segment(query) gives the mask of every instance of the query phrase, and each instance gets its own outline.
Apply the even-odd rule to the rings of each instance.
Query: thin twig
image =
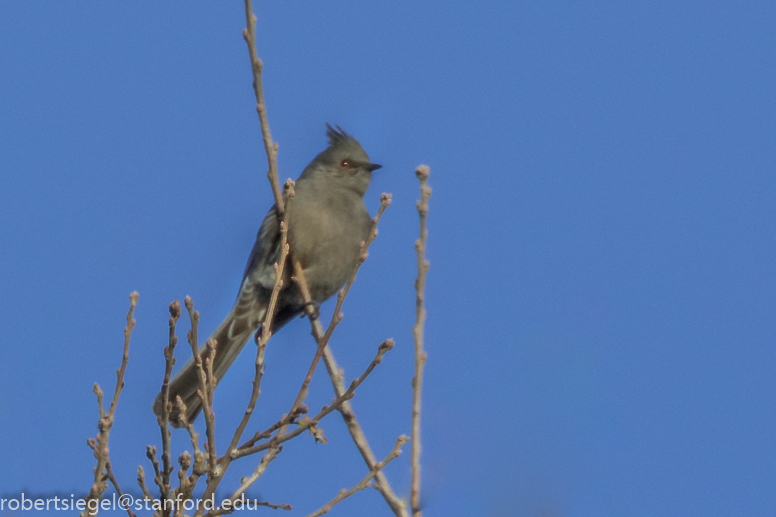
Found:
[[[286,503],[276,504],[265,501],[255,500],[245,500],[244,503],[240,509],[244,509],[251,510],[255,509],[259,506],[265,507],[276,510],[291,510],[293,509],[291,505]],[[239,508],[232,507],[228,508],[222,507],[205,514],[205,517],[215,517],[226,514],[230,514]],[[251,509],[251,505],[255,507]]]
[[[130,294],[130,307],[126,318],[127,324],[124,330],[124,345],[121,365],[117,370],[117,379],[111,404],[109,410],[105,413],[103,403],[103,393],[99,385],[95,382],[93,390],[97,398],[100,417],[98,423],[99,432],[96,438],[86,441],[94,451],[94,455],[97,460],[97,465],[94,471],[94,481],[85,500],[87,510],[81,513],[82,516],[87,515],[93,516],[99,512],[99,504],[95,505],[88,504],[93,500],[99,501],[107,487],[107,480],[105,475],[106,465],[109,460],[108,446],[110,431],[114,422],[115,413],[120,395],[124,385],[124,376],[129,357],[128,352],[131,334],[136,322],[133,318],[134,311],[139,297],[138,292],[134,292]]]
[[[264,97],[262,78],[263,62],[259,59],[256,47],[256,38],[255,34],[256,22],[256,17],[253,12],[251,0],[245,0],[246,27],[243,31],[243,36],[248,47],[253,75],[253,86],[256,99],[256,108],[259,118],[264,145],[268,163],[267,175],[275,201],[275,206],[279,220],[284,220],[285,205],[280,189],[277,168],[277,160],[278,144],[273,142],[269,126]],[[233,493],[232,497],[241,495],[257,479],[261,476],[268,465],[279,453],[281,449],[273,449],[264,456],[259,464],[251,475],[242,479],[241,486]],[[282,253],[288,253],[283,248]],[[240,440],[238,436],[235,445]]]
[[[208,455],[200,450],[198,444],[198,434],[191,423],[187,420],[186,413],[186,406],[183,402],[180,396],[176,396],[176,403],[179,413],[182,426],[186,428],[189,434],[194,454],[194,459],[192,467],[192,472],[184,484],[181,480],[181,493],[184,500],[191,498],[195,487],[200,477],[208,472],[208,468],[207,461]]]
[[[313,375],[335,328],[341,321],[343,317],[341,310],[345,299],[356,278],[357,272],[368,256],[368,248],[377,236],[377,226],[384,212],[391,202],[391,194],[383,193],[381,197],[381,204],[377,214],[372,220],[366,240],[360,244],[359,258],[351,275],[343,288],[338,291],[336,304],[328,327],[321,339],[317,339],[318,347],[299,392],[288,414],[293,414],[306,398]],[[300,290],[310,293],[300,262],[294,260],[293,263],[295,275],[294,279],[299,285]],[[318,318],[312,305],[306,302],[306,308],[311,321]],[[278,433],[283,434],[285,426]]]
[[[351,399],[354,395],[355,391],[364,381],[367,377],[382,360],[383,356],[395,346],[393,340],[389,339],[379,345],[377,354],[370,364],[358,379],[354,380],[346,391],[329,405],[324,406],[320,412],[316,415],[299,423],[297,428],[285,435],[276,437],[268,442],[256,445],[242,446],[236,451],[232,453],[235,459],[253,454],[285,442],[301,434],[305,431],[312,428],[326,416],[341,407],[343,403]],[[283,419],[271,427],[269,433],[286,424],[293,422],[290,420],[284,421]],[[263,438],[268,438],[272,434],[266,434]]]
[[[279,420],[263,431],[258,431],[247,441],[235,450],[230,451],[230,454],[234,456],[233,460],[248,454],[239,454],[239,451],[254,446],[258,441],[272,437],[272,434],[280,428],[291,423],[296,423],[298,418],[302,415],[308,413],[310,408],[303,404],[299,406],[294,414],[284,414]],[[223,462],[223,457],[219,458],[219,462]]]
[[[380,198],[381,202],[377,215],[372,219],[369,231],[366,240],[361,243],[359,258],[353,271],[345,286],[338,292],[337,301],[330,323],[323,338],[323,347],[327,344],[336,326],[342,319],[341,309],[345,299],[356,278],[357,273],[361,266],[366,260],[368,256],[368,248],[378,235],[377,226],[383,214],[391,203],[392,197],[390,193],[383,193]]]
[[[259,117],[263,141],[268,162],[268,170],[267,174],[272,190],[279,219],[281,219],[285,208],[278,178],[277,161],[278,144],[273,142],[269,126],[264,98],[262,79],[263,62],[258,56],[256,46],[256,37],[255,33],[256,23],[256,17],[253,12],[251,0],[245,0],[245,14],[247,27],[243,29],[243,36],[248,47],[253,75],[253,86],[256,99],[256,109]]]
[[[263,65],[257,54],[255,42],[255,32],[256,18],[253,12],[251,0],[245,0],[245,9],[247,26],[242,32],[248,47],[254,79],[253,83],[265,150],[268,162],[267,176],[270,183],[279,217],[283,213],[284,207],[279,185],[276,160],[278,147],[277,143],[273,143],[266,113],[261,76]],[[355,442],[370,470],[374,469],[377,461],[369,446],[357,421],[348,401],[344,400],[339,409]],[[381,492],[389,505],[397,516],[407,517],[406,504],[394,494],[382,471],[375,475],[377,489]],[[342,397],[346,390],[343,380],[330,349],[325,345],[318,348],[323,349],[323,357],[337,397]],[[310,317],[316,341],[320,342],[325,334],[320,323],[315,318]],[[274,448],[269,450],[273,453],[271,458],[266,454],[254,473],[261,472],[280,451]],[[312,301],[308,292],[305,301],[308,309],[312,309]],[[339,318],[339,311],[335,309],[334,316]]]
[[[229,500],[233,502],[240,498],[251,485],[262,476],[269,464],[282,452],[283,448],[282,446],[276,446],[270,448],[268,452],[263,456],[258,465],[250,475],[242,478],[240,486],[233,492],[229,498]]]
[[[307,517],[318,517],[327,513],[338,503],[359,491],[366,489],[371,485],[371,480],[389,463],[401,454],[401,447],[410,439],[406,436],[402,435],[396,441],[392,450],[386,458],[381,462],[377,463],[367,476],[363,478],[360,482],[350,489],[342,489],[335,498],[318,510],[308,515]]]
[[[252,415],[260,393],[260,387],[264,370],[264,358],[266,347],[272,335],[272,325],[275,315],[278,297],[283,284],[283,275],[288,253],[287,233],[290,208],[290,201],[294,195],[294,181],[288,180],[285,185],[286,207],[283,219],[280,223],[281,244],[278,262],[274,264],[275,272],[275,281],[268,306],[262,326],[261,336],[257,344],[257,354],[255,362],[255,373],[252,385],[252,392],[248,405],[227,449],[227,453],[220,465],[220,476],[209,481],[202,499],[207,500],[216,490],[220,481],[233,459],[231,453],[237,445]]]
[[[204,353],[200,354],[198,344],[198,324],[200,317],[198,311],[194,311],[194,303],[190,297],[186,296],[184,303],[189,315],[192,327],[187,336],[194,358],[199,379],[199,385],[198,394],[202,402],[204,418],[206,425],[206,434],[207,440],[203,446],[208,457],[207,468],[209,482],[220,475],[216,460],[215,437],[214,438],[215,417],[212,407],[212,393],[216,381],[213,377],[212,366],[215,354],[215,342],[211,339],[206,340]],[[204,513],[204,508],[198,508],[194,515],[200,517]]]
[[[208,456],[208,465],[209,469],[208,474],[209,479],[215,477],[221,476],[216,463],[217,456],[214,433],[215,429],[215,416],[213,410],[213,401],[214,391],[217,380],[214,376],[213,367],[216,351],[216,341],[213,339],[208,339],[205,344],[206,348],[205,367],[206,377],[205,392],[205,396],[207,403],[203,404],[206,421],[208,424],[206,430],[208,441],[207,446]]]
[[[286,503],[275,504],[265,501],[254,500],[254,501],[250,502],[255,505],[260,506],[266,507],[277,510],[277,509],[289,511],[293,509],[291,505]]]
[[[207,441],[204,446],[209,458],[208,467],[208,476],[213,477],[217,476],[214,430],[215,426],[215,417],[212,410],[211,385],[216,381],[205,372],[209,362],[212,375],[212,363],[215,352],[215,346],[212,339],[206,340],[204,353],[200,355],[198,343],[198,325],[200,317],[199,312],[194,310],[194,303],[190,296],[186,296],[184,303],[189,315],[191,323],[191,329],[188,333],[187,338],[192,350],[198,374],[200,387],[198,393],[202,402],[204,416],[206,424],[206,431]]]
[[[373,470],[378,461],[367,441],[349,401],[344,400],[338,409],[358,450],[369,469]],[[397,517],[407,517],[406,503],[395,494],[383,472],[378,472],[375,476],[375,487],[383,496],[389,506]],[[323,353],[323,359],[337,398],[343,397],[346,391],[343,371],[338,366],[330,347],[326,346]],[[313,335],[318,343],[323,339],[324,331],[320,322],[313,317],[315,313],[313,308],[312,299],[308,290],[303,289],[301,284],[300,289],[310,319]]]
[[[149,444],[146,448],[146,457],[151,461],[153,468],[155,476],[154,477],[154,483],[160,488],[160,493],[164,490],[163,485],[160,464],[156,457],[157,452],[157,448]]]
[[[187,475],[188,470],[191,466],[192,459],[191,454],[187,451],[185,451],[179,456],[178,461],[180,467],[178,471],[179,487],[172,495],[172,499],[176,500],[175,511],[175,517],[182,515],[183,509],[182,503],[190,497],[185,495],[189,492],[194,490],[192,486],[191,489]]]
[[[421,452],[421,408],[422,388],[424,367],[427,357],[423,344],[424,330],[426,311],[424,306],[425,286],[425,280],[429,267],[429,263],[425,258],[425,253],[427,234],[426,221],[428,210],[428,203],[431,193],[431,188],[427,186],[427,181],[430,171],[428,166],[421,165],[416,168],[416,175],[420,182],[421,199],[417,203],[417,208],[420,220],[420,229],[419,238],[415,243],[418,275],[415,283],[416,297],[416,322],[412,329],[414,340],[414,377],[412,381],[413,393],[411,443],[411,494],[410,501],[413,517],[422,517],[422,510],[420,502],[421,476],[420,456]]]
[[[176,325],[181,313],[180,303],[176,300],[170,304],[169,309],[170,314],[169,325],[168,345],[164,348],[165,366],[165,371],[164,378],[161,390],[163,407],[161,413],[157,418],[160,429],[162,441],[162,490],[161,497],[164,501],[169,496],[170,490],[170,475],[173,470],[170,448],[170,438],[171,434],[168,425],[169,417],[171,408],[169,398],[169,384],[172,370],[175,363],[174,353],[174,349],[179,339],[175,336]]]
[[[137,473],[138,473],[137,478],[137,483],[139,487],[140,487],[144,497],[148,501],[153,501],[154,499],[149,490],[146,483],[144,470],[142,466],[138,466]]]
[[[112,425],[118,401],[122,390],[124,386],[124,374],[129,360],[128,352],[132,330],[134,329],[136,322],[133,317],[135,307],[140,296],[136,291],[130,294],[130,300],[131,306],[126,318],[127,325],[124,330],[124,345],[121,365],[117,372],[117,379],[116,386],[110,408],[109,413]]]
[[[279,217],[284,212],[284,205],[280,192],[276,161],[278,143],[273,143],[266,113],[261,76],[263,65],[257,54],[255,42],[255,32],[256,18],[253,13],[251,0],[245,0],[245,9],[247,26],[242,32],[248,46],[254,78],[253,84],[257,102],[257,107],[269,168],[267,175],[273,192]],[[323,340],[319,340],[319,346],[302,386],[288,414],[293,415],[306,397],[310,381],[334,327],[341,319],[340,309],[346,293],[352,284],[355,274],[355,270],[353,276],[345,288],[338,295],[338,303],[332,318],[332,322]],[[366,257],[366,248],[376,234],[374,226],[390,200],[390,196],[383,196],[385,199],[366,242],[362,248],[359,262],[356,271]],[[260,465],[272,461],[279,451],[272,449],[264,456]],[[278,429],[278,436],[285,434],[287,424]],[[244,492],[245,488],[242,484],[235,494]],[[302,270],[294,263],[294,269]],[[253,475],[245,479],[257,479]]]
[[[267,345],[272,335],[272,326],[276,311],[278,297],[283,284],[284,271],[289,249],[287,241],[288,222],[290,209],[289,203],[294,195],[294,181],[288,180],[285,185],[286,197],[286,207],[283,220],[280,224],[281,243],[279,260],[274,265],[276,279],[262,326],[261,336],[258,343],[255,377],[253,383],[253,390],[249,404],[228,448],[229,453],[236,447],[252,414],[260,392],[260,384],[264,369],[264,353]]]
[[[187,429],[195,456],[195,461],[197,455],[203,455],[203,461],[206,460],[206,455],[199,449],[198,442],[199,435],[193,426],[188,420],[186,416],[187,409],[179,394],[176,398],[176,405],[181,415],[180,419],[183,426]],[[206,465],[203,464],[202,473],[206,473]],[[197,470],[195,466],[195,471]]]
[[[107,460],[106,465],[106,475],[108,479],[112,484],[119,498],[119,502],[124,505],[123,501],[125,501],[124,494],[119,485],[118,481],[115,476],[112,470],[111,462]],[[131,507],[127,505],[125,509],[130,517],[136,517],[135,513],[131,511]]]

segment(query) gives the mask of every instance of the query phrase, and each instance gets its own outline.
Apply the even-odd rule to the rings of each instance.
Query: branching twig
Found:
[[[241,484],[232,494],[229,498],[230,501],[235,501],[240,498],[251,485],[262,476],[268,466],[277,456],[283,450],[283,446],[272,446],[269,450],[262,458],[259,464],[250,475],[241,479]]]
[[[286,208],[283,219],[279,224],[281,237],[280,254],[278,261],[274,266],[275,270],[275,281],[262,326],[261,335],[257,344],[257,354],[255,362],[255,372],[252,391],[247,408],[233,436],[223,460],[220,465],[220,476],[209,481],[202,499],[207,499],[214,493],[223,475],[234,458],[231,453],[239,442],[253,412],[260,393],[260,387],[264,369],[264,356],[267,344],[272,335],[272,325],[275,315],[278,296],[283,285],[284,269],[288,252],[287,235],[290,201],[294,195],[294,181],[288,180],[285,185]]]
[[[246,500],[242,509],[256,509],[249,506],[253,505],[255,507],[261,506],[276,510],[291,510],[293,509],[291,505],[286,503],[276,504],[265,501],[255,500]],[[227,509],[223,507],[207,513],[204,517],[215,517],[234,512],[236,508],[232,507]]]
[[[352,398],[355,392],[356,388],[362,384],[367,377],[382,360],[383,356],[394,347],[394,341],[390,339],[383,342],[378,348],[377,354],[370,364],[360,377],[354,380],[346,391],[329,405],[323,407],[319,413],[311,418],[299,423],[297,428],[285,435],[276,437],[269,441],[258,445],[253,445],[243,446],[233,453],[234,459],[246,456],[269,448],[285,442],[301,434],[305,431],[312,428],[326,416],[332,412],[338,409],[346,402]],[[262,438],[268,438],[274,430],[287,424],[292,422],[287,417],[272,426],[269,430],[262,433]]]
[[[299,406],[294,414],[284,414],[279,420],[263,431],[258,431],[247,441],[235,450],[230,451],[230,454],[234,456],[233,460],[246,455],[248,454],[239,454],[243,450],[254,446],[258,441],[272,437],[272,434],[280,428],[291,423],[295,423],[300,416],[309,412],[309,408],[303,404]],[[223,456],[219,461],[220,462],[224,460]]]
[[[303,402],[307,395],[308,389],[314,373],[335,328],[343,317],[341,309],[345,299],[356,278],[358,270],[368,256],[368,248],[377,236],[377,226],[386,208],[390,205],[391,195],[384,192],[381,196],[381,204],[377,214],[372,220],[366,240],[361,245],[358,260],[354,269],[346,284],[337,294],[337,301],[328,327],[322,337],[316,337],[318,347],[307,374],[289,413],[293,414],[297,407]],[[296,281],[305,299],[305,305],[310,321],[317,320],[317,315],[313,306],[308,300],[309,296],[309,290],[301,264],[297,261],[293,262]]]
[[[213,410],[213,401],[214,391],[217,380],[214,375],[213,366],[215,360],[216,348],[216,340],[208,338],[205,344],[206,349],[205,364],[205,397],[208,401],[203,404],[204,408],[205,418],[207,424],[206,431],[208,440],[206,447],[208,454],[208,478],[220,477],[221,474],[217,467],[216,461],[217,457],[215,439],[214,435],[215,429],[215,416]]]
[[[272,190],[278,212],[282,214],[284,207],[279,185],[276,162],[277,146],[272,140],[266,113],[261,76],[263,65],[257,54],[255,43],[255,30],[256,18],[253,13],[251,0],[245,0],[245,7],[247,27],[243,32],[244,37],[248,46],[254,78],[254,86],[263,139],[269,167],[267,174]],[[346,418],[350,431],[370,469],[376,464],[376,459],[368,446],[358,425],[347,401],[344,401],[340,410]],[[338,381],[341,389],[337,390],[338,383],[335,379],[336,375],[336,364],[330,352],[326,346],[328,336],[321,347],[321,341],[325,335],[319,323],[311,317],[315,330],[316,324],[320,331],[316,333],[316,340],[320,343],[316,356],[321,350],[338,397],[342,396],[345,391],[344,382]],[[406,515],[404,504],[391,490],[386,479],[382,473],[377,473],[377,486],[384,496],[396,514],[402,516]],[[308,292],[308,297],[305,301],[311,310],[311,300]],[[333,317],[339,319],[339,308],[336,308]],[[295,402],[292,408],[298,407],[299,403]],[[369,239],[375,238],[371,231]],[[365,257],[363,252],[359,265]],[[293,408],[288,414],[294,414]],[[318,359],[313,359],[316,364]]]
[[[176,396],[176,403],[179,413],[182,426],[186,428],[189,434],[194,454],[194,459],[192,467],[192,472],[185,483],[181,479],[180,486],[183,500],[191,498],[195,487],[200,477],[208,472],[208,468],[207,461],[208,455],[199,449],[198,442],[199,435],[196,432],[192,424],[187,420],[186,413],[186,406],[183,402],[180,396]]]
[[[272,335],[272,326],[275,315],[278,296],[283,285],[283,276],[289,249],[287,241],[288,221],[290,208],[289,202],[294,195],[294,181],[288,180],[285,185],[286,195],[286,207],[283,220],[280,224],[281,241],[279,261],[274,265],[276,279],[262,326],[261,336],[258,342],[255,377],[253,383],[253,390],[250,401],[242,420],[232,439],[228,449],[229,454],[236,447],[252,413],[260,392],[260,383],[264,368],[264,353],[268,342]]]
[[[170,314],[168,344],[164,349],[165,365],[165,371],[164,378],[161,390],[163,407],[161,413],[157,419],[160,428],[162,441],[162,481],[161,496],[162,500],[166,500],[170,493],[170,475],[173,470],[171,458],[170,445],[170,431],[168,427],[169,415],[170,415],[169,384],[172,370],[175,363],[174,350],[178,340],[175,334],[177,321],[180,317],[181,313],[180,303],[177,300],[170,304],[169,309]]]
[[[115,476],[112,470],[111,462],[108,460],[106,463],[106,475],[107,479],[111,482],[119,498],[119,501],[124,501],[124,494],[119,485],[118,481]],[[137,517],[128,505],[125,509],[130,517]]]
[[[338,409],[344,420],[350,435],[369,469],[373,471],[378,462],[358,422],[350,404],[347,400],[343,400]],[[386,477],[381,471],[375,475],[375,488],[381,493],[394,514],[400,517],[407,517],[406,504],[393,491]],[[337,364],[330,347],[326,346],[323,349],[323,359],[333,386],[336,396],[340,399],[346,392],[344,374]],[[305,289],[306,284],[302,283],[300,287],[312,328],[313,335],[319,344],[325,334],[320,322],[314,317],[315,313],[309,290]],[[297,274],[301,273],[300,277],[304,278],[301,268],[299,268]]]
[[[417,203],[417,208],[420,220],[420,233],[415,245],[417,253],[417,265],[418,275],[415,283],[416,297],[416,322],[413,328],[415,365],[412,383],[413,391],[412,418],[411,467],[411,496],[410,500],[413,517],[420,517],[422,513],[420,502],[421,475],[420,466],[421,442],[421,401],[424,366],[426,361],[426,353],[423,346],[424,328],[426,313],[424,305],[425,287],[425,280],[429,267],[429,263],[425,258],[425,251],[427,235],[426,220],[431,189],[427,185],[427,181],[430,171],[428,166],[421,165],[416,168],[416,175],[420,181],[421,198]]]
[[[153,501],[154,499],[149,490],[146,483],[145,478],[145,474],[144,470],[142,466],[138,466],[137,473],[138,471],[137,482],[138,486],[140,487],[144,497],[148,501]]]
[[[264,99],[262,76],[263,63],[259,58],[257,53],[255,32],[256,22],[256,17],[253,12],[251,0],[245,0],[246,27],[243,31],[243,36],[248,47],[253,75],[253,84],[256,100],[256,108],[260,121],[261,131],[268,163],[267,175],[273,194],[278,220],[284,220],[285,205],[280,189],[277,168],[277,158],[278,144],[273,142],[269,126]],[[257,479],[261,476],[268,465],[279,453],[281,449],[271,449],[262,459],[250,477],[243,478],[240,487],[233,493],[232,497],[239,496]],[[231,447],[239,441],[239,435]],[[288,253],[283,248],[282,253]]]
[[[147,455],[154,469],[154,483],[159,487],[161,498],[156,501],[148,489],[143,468],[139,465],[137,481],[145,500],[161,504],[164,509],[153,514],[161,517],[169,514],[167,502],[191,499],[200,477],[208,475],[202,502],[214,495],[232,460],[262,451],[266,452],[250,476],[241,478],[240,485],[220,507],[209,511],[206,517],[215,517],[234,511],[234,503],[244,499],[246,490],[263,474],[269,465],[283,450],[283,443],[308,431],[318,440],[325,441],[317,424],[336,409],[341,413],[350,434],[369,469],[369,474],[351,489],[342,491],[331,501],[309,517],[324,515],[339,502],[374,483],[396,516],[408,517],[406,504],[395,495],[382,471],[385,465],[397,457],[409,438],[403,435],[398,438],[390,454],[381,462],[377,461],[357,421],[349,402],[355,392],[394,345],[390,339],[380,344],[377,354],[365,371],[346,388],[343,371],[339,368],[328,345],[335,328],[342,320],[342,306],[361,266],[368,256],[367,251],[377,234],[377,224],[391,201],[391,194],[381,194],[381,205],[361,246],[357,263],[345,286],[339,291],[333,314],[325,332],[320,322],[300,264],[290,256],[294,278],[300,289],[318,346],[302,385],[288,413],[270,427],[238,446],[258,401],[264,369],[264,357],[284,279],[290,275],[284,269],[291,253],[288,242],[289,202],[294,194],[293,181],[287,180],[285,198],[280,189],[277,166],[278,144],[272,140],[266,110],[262,80],[263,64],[256,50],[256,21],[251,0],[245,0],[246,28],[242,30],[250,55],[256,104],[268,166],[267,176],[272,190],[280,228],[281,242],[279,261],[275,265],[275,281],[257,343],[257,352],[252,392],[245,412],[224,455],[218,459],[216,451],[213,394],[218,381],[213,374],[217,342],[209,338],[200,350],[198,342],[199,314],[189,296],[184,302],[192,325],[187,337],[193,353],[206,429],[206,441],[200,451],[197,432],[186,417],[186,407],[180,396],[170,401],[170,380],[175,361],[173,353],[178,340],[174,332],[182,311],[177,301],[170,305],[169,336],[165,352],[165,373],[161,391],[162,408],[157,419],[162,437],[161,465],[157,458],[157,447],[148,446]],[[413,517],[420,516],[419,499],[420,401],[425,353],[423,349],[423,294],[428,264],[425,260],[426,220],[430,190],[426,185],[428,167],[420,166],[415,172],[421,180],[421,202],[417,205],[421,218],[421,236],[418,241],[417,320],[414,328],[416,365],[413,383],[412,455],[412,486],[411,501]],[[97,397],[100,417],[97,437],[87,441],[97,460],[93,484],[86,499],[88,509],[81,517],[96,515],[99,505],[93,509],[87,503],[101,498],[110,481],[122,500],[124,495],[113,472],[108,453],[108,442],[128,360],[129,338],[136,322],[132,318],[138,297],[137,292],[130,294],[131,306],[128,314],[122,362],[117,372],[117,383],[109,409],[104,411],[102,389],[95,383],[94,392]],[[299,418],[309,411],[304,404],[312,378],[322,357],[326,366],[336,395],[330,406],[325,406],[313,417]],[[180,415],[180,421],[188,431],[194,456],[185,451],[178,458],[178,487],[173,491],[169,478],[176,468],[172,465],[169,420],[174,404]],[[250,504],[276,509],[291,510],[291,505],[252,500]],[[194,517],[202,517],[207,508],[198,506]],[[181,505],[175,505],[175,517],[182,513]],[[292,432],[285,432],[292,423],[297,426]],[[136,516],[127,508],[129,517]]]
[[[154,472],[154,482],[159,488],[161,493],[164,490],[163,485],[161,472],[160,465],[156,457],[157,451],[157,447],[150,445],[146,446],[146,456],[152,464]]]
[[[185,451],[179,456],[178,461],[180,467],[178,471],[179,487],[171,497],[176,500],[175,511],[174,515],[177,517],[183,514],[183,502],[192,496],[186,494],[193,491],[193,487],[191,487],[187,475],[188,470],[191,466],[191,454],[187,451]]]
[[[95,505],[91,509],[90,501],[95,500],[99,501],[107,487],[107,482],[105,474],[107,464],[109,460],[108,446],[110,431],[113,425],[116,408],[124,383],[124,376],[129,357],[128,352],[131,334],[136,322],[133,318],[134,311],[139,297],[138,292],[132,292],[130,296],[130,307],[126,318],[127,324],[124,330],[124,345],[121,365],[117,370],[117,379],[111,404],[109,410],[105,413],[103,405],[103,393],[99,385],[95,382],[93,390],[97,398],[100,417],[98,423],[99,432],[95,440],[90,438],[87,442],[94,451],[94,455],[97,460],[97,465],[94,472],[94,481],[86,498],[86,510],[81,515],[88,515],[92,516],[97,514],[99,505]]]
[[[215,382],[212,376],[212,364],[215,352],[215,346],[212,340],[208,339],[205,344],[204,361],[199,352],[198,339],[198,325],[200,317],[198,311],[194,311],[194,303],[190,297],[186,296],[184,303],[189,315],[191,323],[191,329],[188,333],[187,338],[192,350],[198,374],[200,387],[198,393],[202,402],[204,416],[206,424],[206,431],[207,441],[204,446],[209,458],[208,467],[209,476],[216,477],[217,473],[214,431],[215,425],[215,418],[212,408],[212,386]],[[210,376],[206,371],[209,361],[210,367]]]
[[[380,198],[381,202],[377,215],[372,219],[367,239],[361,243],[359,258],[355,268],[345,286],[338,292],[337,301],[330,323],[323,337],[323,344],[319,343],[319,347],[325,347],[335,328],[342,318],[341,309],[345,299],[356,278],[358,271],[368,256],[368,248],[378,235],[377,226],[383,214],[391,202],[392,198],[391,193],[383,193]]]
[[[385,209],[390,203],[390,195],[384,194],[381,198],[381,207],[377,215],[374,219],[367,240],[362,245],[358,263],[351,277],[344,288],[339,291],[337,304],[328,329],[325,334],[318,339],[318,348],[306,376],[288,415],[294,415],[306,397],[309,385],[315,370],[333,330],[342,318],[340,311],[342,304],[349,289],[353,284],[358,269],[366,258],[368,247],[376,235],[376,225]],[[288,422],[279,428],[275,439],[269,442],[268,449],[257,468],[250,476],[243,478],[240,487],[229,497],[233,500],[239,497],[262,475],[268,464],[276,458],[281,449],[278,443],[284,436],[288,425]],[[298,261],[293,260],[295,279],[304,295],[306,308],[311,321],[317,321],[312,303],[307,302],[311,299],[302,267]],[[313,430],[314,422],[307,427]]]
[[[254,501],[250,502],[255,505],[260,506],[266,507],[277,510],[277,509],[286,510],[288,511],[293,509],[291,505],[286,503],[275,504],[265,501],[254,500]]]
[[[308,515],[307,517],[318,517],[327,513],[337,504],[343,500],[359,491],[366,489],[370,486],[372,478],[376,476],[386,465],[401,454],[401,448],[409,439],[407,436],[403,435],[397,439],[393,448],[389,454],[382,462],[376,463],[367,476],[362,479],[359,483],[350,489],[342,489],[335,498],[318,510]]]

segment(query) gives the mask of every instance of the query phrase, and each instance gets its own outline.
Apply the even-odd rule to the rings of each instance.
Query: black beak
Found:
[[[381,168],[382,168],[382,165],[374,163],[371,163],[367,165],[366,168],[369,172],[372,172]]]

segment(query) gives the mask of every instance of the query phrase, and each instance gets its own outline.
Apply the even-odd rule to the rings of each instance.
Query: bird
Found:
[[[361,246],[367,239],[371,224],[371,217],[364,202],[364,196],[370,184],[372,173],[383,166],[372,162],[359,142],[340,127],[326,124],[328,146],[307,165],[295,183],[295,194],[289,206],[287,239],[293,260],[299,262],[306,278],[311,298],[316,305],[326,301],[342,287],[355,269],[361,253]],[[276,278],[274,265],[280,258],[281,236],[277,208],[274,204],[265,216],[248,259],[236,299],[230,311],[210,337],[216,342],[213,374],[219,382],[254,333],[259,338]],[[193,422],[203,407],[198,393],[199,383],[196,363],[192,357],[169,383],[169,421],[175,428],[185,425],[174,401],[179,395],[186,408],[186,422]],[[279,292],[271,330],[273,334],[305,310],[305,303],[298,286],[290,280],[291,263],[289,257],[284,267],[284,281]],[[154,402],[153,411],[159,417],[163,412],[163,393],[159,392]],[[199,353],[204,354],[204,345]]]

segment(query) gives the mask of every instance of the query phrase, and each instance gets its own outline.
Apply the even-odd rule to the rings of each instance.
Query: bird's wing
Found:
[[[250,284],[257,284],[267,289],[272,289],[275,281],[275,275],[274,264],[279,260],[281,239],[276,209],[274,204],[265,217],[261,225],[244,271],[243,286],[247,279]]]
[[[263,321],[265,317],[271,291],[275,281],[275,273],[274,264],[279,258],[280,235],[276,210],[273,206],[263,220],[245,270],[242,283],[235,302],[230,313],[216,330],[211,337],[217,340],[217,350],[214,368],[218,377],[223,375],[235,359],[245,344]]]
[[[269,298],[268,292],[273,288],[275,278],[274,263],[278,260],[280,239],[276,213],[273,206],[263,221],[248,261],[241,286],[232,309],[210,337],[216,340],[216,353],[213,366],[215,377],[220,380],[265,317]],[[183,368],[170,383],[170,401],[180,396],[187,408],[188,421],[193,421],[201,409],[201,400],[198,395],[199,379],[195,362],[191,358]],[[182,423],[177,407],[174,405],[169,419],[175,427],[180,427]],[[163,411],[161,393],[155,400],[154,410],[158,416]]]
[[[275,275],[274,263],[279,259],[280,235],[276,210],[273,206],[263,220],[246,266],[241,286],[231,312],[232,320],[227,329],[226,336],[230,337],[252,333],[264,318],[268,297],[268,292],[274,287]]]

